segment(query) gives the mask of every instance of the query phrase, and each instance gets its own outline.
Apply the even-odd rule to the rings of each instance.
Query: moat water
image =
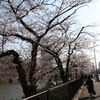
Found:
[[[22,89],[20,85],[21,84],[0,84],[0,100],[22,100],[22,98],[24,95],[22,91]]]

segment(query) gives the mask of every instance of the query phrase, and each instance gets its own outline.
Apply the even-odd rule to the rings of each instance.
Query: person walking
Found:
[[[96,90],[95,92],[94,87],[93,80],[90,78],[93,78],[89,75],[87,80],[86,83],[88,91],[88,93],[89,93],[91,98],[94,97],[92,96],[96,94]]]

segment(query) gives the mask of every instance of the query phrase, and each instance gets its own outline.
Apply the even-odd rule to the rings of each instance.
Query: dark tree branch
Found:
[[[32,43],[36,43],[31,39],[18,34],[11,34],[9,35],[0,33],[0,35],[7,37],[8,36],[14,36],[19,38],[23,40],[24,41],[25,41]]]
[[[35,31],[32,30],[23,20],[19,17],[14,9],[12,4],[11,4],[10,0],[8,0],[8,4],[9,3],[12,10],[16,17],[26,29],[37,37],[38,37],[38,36]]]
[[[8,50],[8,51],[1,54],[0,53],[0,58],[5,57],[3,56],[7,56],[11,54],[17,57],[19,57],[19,54],[17,53],[13,50]]]
[[[15,36],[25,41],[27,41],[31,43],[35,43],[34,42],[31,38],[28,38],[18,34],[14,34],[13,36]]]
[[[70,44],[76,41],[82,32],[85,27],[82,27],[77,36],[74,40],[70,42]]]
[[[69,73],[69,69],[68,66],[69,68],[70,59],[71,55],[72,55],[75,48],[75,45],[72,49],[71,46],[71,44],[75,42],[79,37],[85,27],[82,27],[77,36],[74,40],[69,43],[68,47],[69,47],[68,51],[68,55],[66,63],[66,75],[67,77]]]
[[[24,0],[17,6],[16,10],[16,14],[19,8],[25,0]]]

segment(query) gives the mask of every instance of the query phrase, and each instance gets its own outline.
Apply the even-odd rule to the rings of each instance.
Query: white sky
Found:
[[[84,7],[80,8],[77,13],[77,17],[80,22],[82,26],[93,25],[98,25],[94,30],[93,28],[93,32],[98,33],[100,33],[100,0],[93,0],[93,2]],[[96,51],[96,55],[97,65],[98,67],[98,63],[100,60],[100,41],[99,41],[95,43],[97,44],[95,45],[99,44],[97,45],[99,46],[95,47]],[[100,35],[99,35],[96,37],[100,40]]]
[[[83,25],[96,24],[100,25],[100,0],[93,0],[93,2],[84,7],[80,8],[78,11],[78,17],[79,17],[81,22]]]

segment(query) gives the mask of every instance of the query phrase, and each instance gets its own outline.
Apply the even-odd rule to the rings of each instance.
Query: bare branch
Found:
[[[16,10],[16,14],[19,8],[25,0],[24,0],[17,6]]]
[[[11,34],[9,35],[0,33],[0,35],[7,37],[10,36],[15,36],[23,40],[31,43],[35,42],[31,39],[18,34]]]
[[[19,17],[14,9],[12,4],[11,4],[10,0],[8,0],[8,4],[9,3],[12,10],[16,17],[26,29],[37,37],[38,37],[35,31],[32,30],[23,20]]]

